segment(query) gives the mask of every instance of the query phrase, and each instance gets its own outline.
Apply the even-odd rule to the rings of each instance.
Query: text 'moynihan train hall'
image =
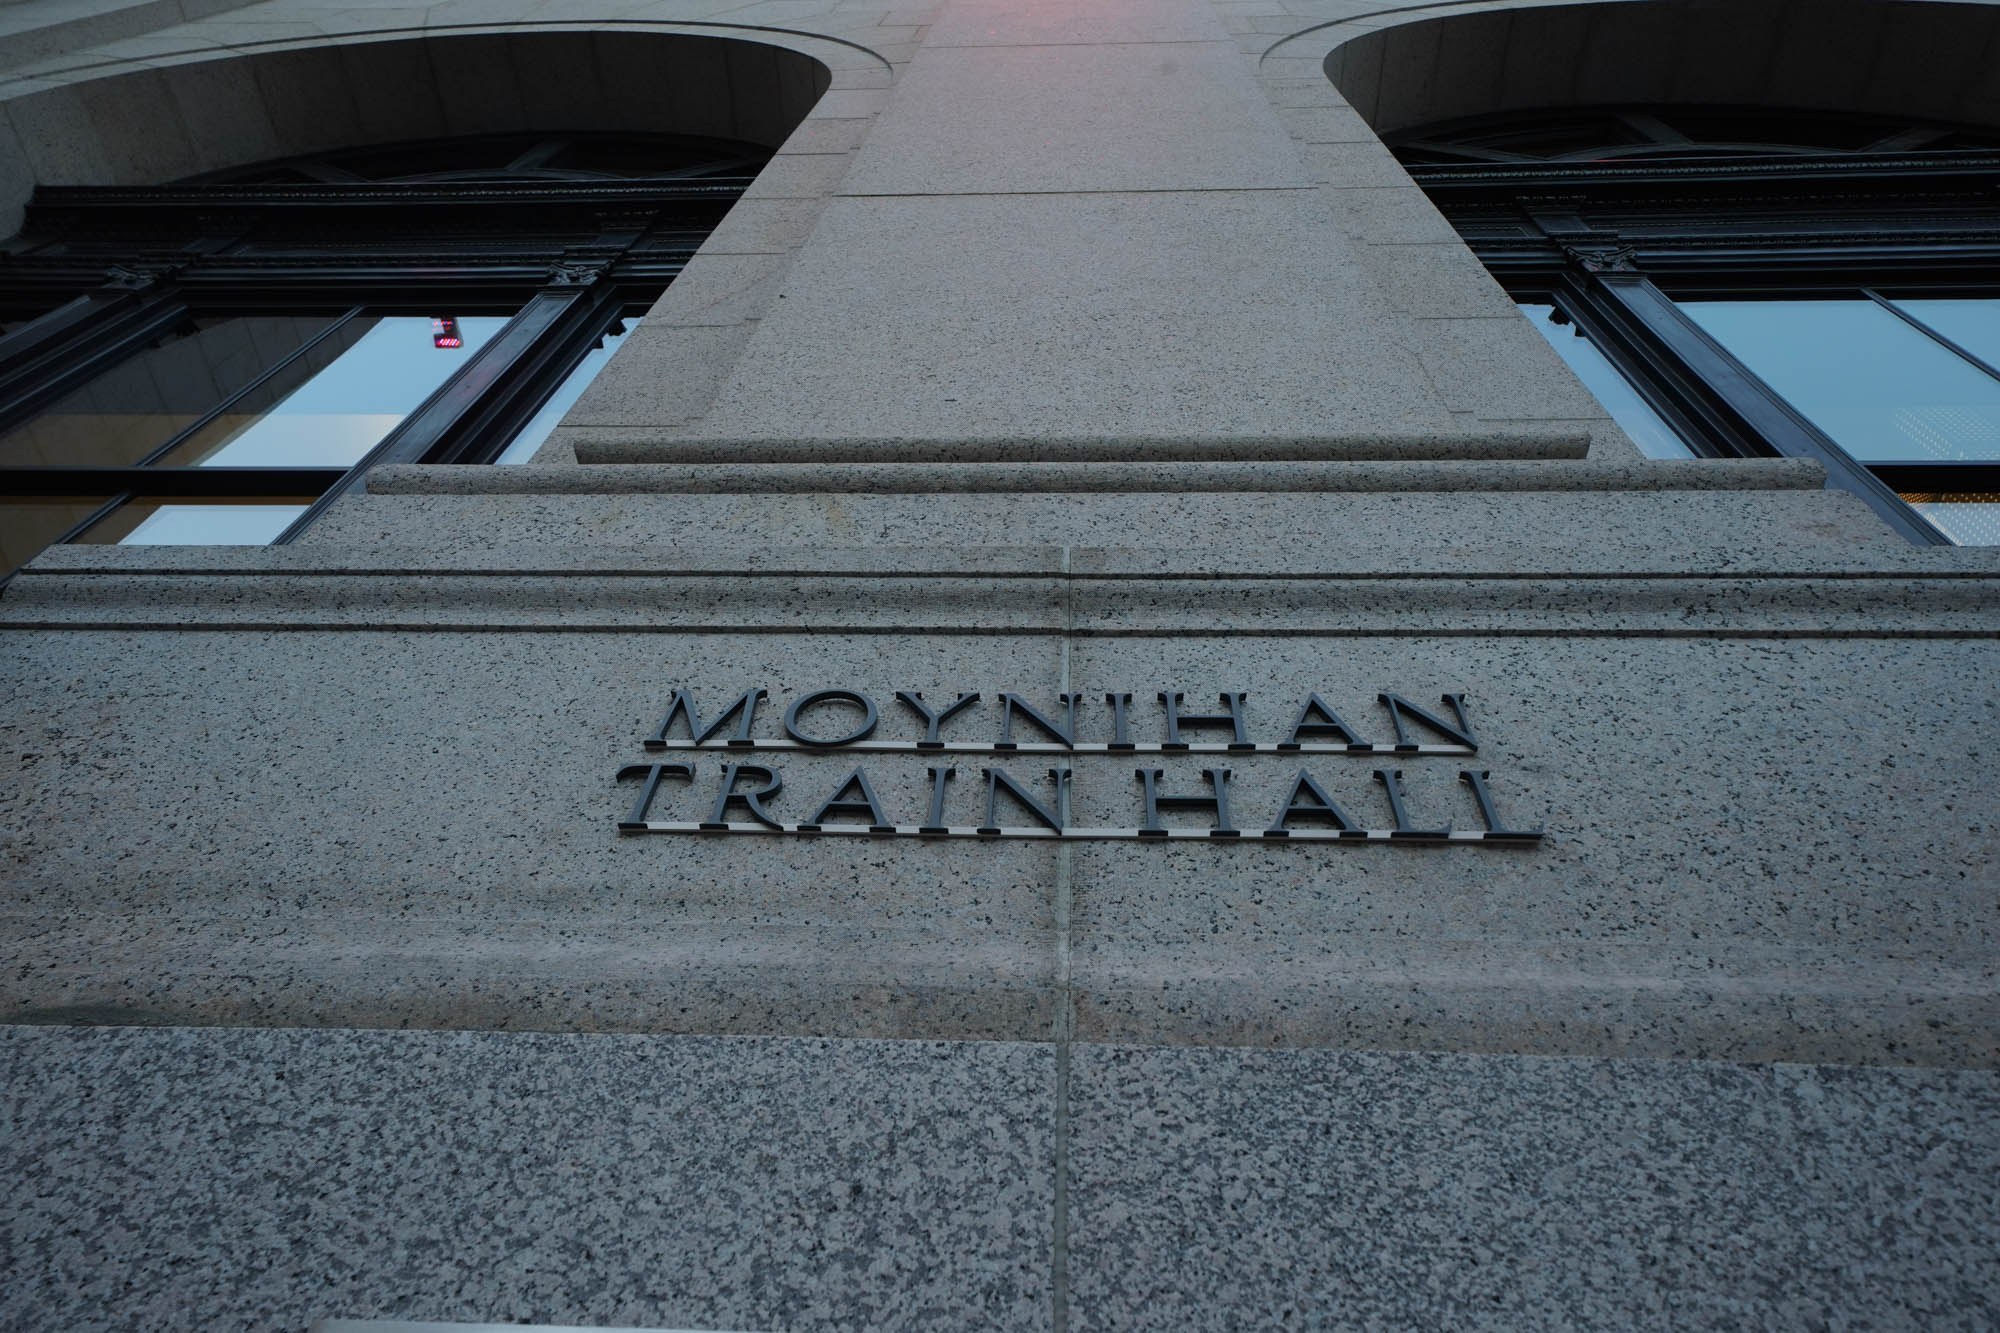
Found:
[[[0,1180],[0,1330],[387,1333],[442,1325],[701,1330],[1993,1329],[2000,1297],[2000,4],[1925,0],[257,0],[13,0],[0,12]]]

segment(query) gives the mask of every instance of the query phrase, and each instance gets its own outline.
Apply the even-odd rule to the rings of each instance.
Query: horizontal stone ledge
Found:
[[[1825,482],[1824,468],[1809,459],[1606,462],[1533,460],[1415,462],[889,463],[598,464],[505,466],[399,465],[381,466],[368,473],[368,491],[381,495],[600,494],[864,494],[1310,492],[1682,491],[1819,489]]]
[[[733,575],[628,577],[407,575],[251,577],[223,573],[174,577],[103,573],[26,575],[0,599],[0,627],[707,633],[853,633],[1118,636],[1149,635],[1721,635],[1794,637],[2000,635],[2000,582],[1990,578],[1592,579],[1374,579],[1067,582],[1061,579],[894,578],[824,575],[746,580]]]
[[[664,438],[648,429],[592,429],[584,427],[565,433],[580,464],[917,463],[1332,461],[1579,460],[1587,457],[1588,431],[1497,428],[1474,433],[1409,431],[1319,436],[1246,436],[1225,438],[1161,436],[1108,437],[1095,436],[988,439],[941,438],[752,440],[721,438]]]
[[[1986,581],[2000,578],[2000,547],[1920,547],[1888,542],[1850,548],[1747,552],[1717,548],[1590,549],[1427,544],[1399,550],[1321,551],[1311,535],[1284,549],[1015,546],[725,546],[673,543],[607,546],[455,549],[397,545],[175,546],[56,545],[25,566],[16,587],[53,575],[119,575],[168,579],[223,576],[274,579],[308,576],[358,579],[447,576],[498,579],[566,576],[579,579],[1063,579],[1082,584],[1104,582],[1532,581],[1909,579]]]

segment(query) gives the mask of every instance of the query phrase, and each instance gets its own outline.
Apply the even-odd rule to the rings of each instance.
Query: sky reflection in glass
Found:
[[[1679,307],[1805,417],[1857,459],[1866,462],[2000,459],[2000,383],[1872,300],[1856,299],[1771,301],[1682,301]]]
[[[303,504],[162,503],[117,542],[122,545],[268,545],[310,506]]]
[[[454,348],[435,347],[430,316],[363,316],[373,324],[333,361],[262,412],[225,415],[219,431],[204,431],[201,439],[165,461],[203,466],[260,467],[347,467],[357,462],[476,353],[509,319],[503,316],[458,318],[464,345]]]
[[[1931,327],[1992,367],[2000,368],[2000,299],[1899,299],[1893,303]]]

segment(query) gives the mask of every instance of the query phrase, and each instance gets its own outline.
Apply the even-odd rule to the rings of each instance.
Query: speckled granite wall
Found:
[[[905,9],[885,0],[458,0],[426,11],[272,0],[12,69],[0,83],[0,198],[44,180],[139,180],[318,143],[486,129],[589,103],[598,84],[719,108],[641,58],[632,34],[733,36],[812,56],[833,85],[529,468],[386,468],[292,548],[52,551],[0,595],[0,1024],[0,1329],[295,1329],[323,1316],[783,1329],[1992,1327],[2000,1294],[1996,1060],[2000,805],[1991,756],[2000,554],[1907,548],[1802,460],[1644,463],[1404,175],[1326,73],[1344,42],[1382,58],[1343,73],[1378,115],[1466,88],[1463,50],[1395,37],[1398,7],[1365,0],[967,0]],[[1503,808],[1549,830],[1541,846],[750,839],[618,835],[635,790],[617,781],[682,685],[714,703],[768,687],[765,729],[806,689],[866,689],[905,738],[895,690],[987,694],[1086,693],[1085,734],[1105,735],[1104,692],[1245,690],[1255,738],[1276,741],[1310,692],[1386,741],[1385,689],[1425,705],[1462,690]],[[1781,41],[1804,8],[1735,0],[1744,39],[1859,76],[1857,29]],[[1451,758],[1395,757],[1418,815],[1477,829],[1484,817]],[[1134,824],[1133,762],[1076,758],[1075,809],[1091,823]],[[1244,826],[1266,823],[1297,763],[1272,753],[1227,755]],[[1394,819],[1366,756],[1311,760],[1370,827]],[[792,754],[780,812],[798,819],[855,761]],[[868,759],[899,820],[922,803],[924,755]],[[1978,107],[1991,71],[1957,59],[1924,105]],[[589,27],[567,77],[539,78],[537,34]],[[1494,17],[1510,58],[1549,60],[1538,21]],[[416,53],[480,95],[454,99],[391,68]],[[1920,64],[1869,60],[1871,98]],[[675,789],[655,816],[707,813]]]
[[[0,1028],[0,1171],[17,1184],[0,1216],[0,1328],[297,1331],[320,1316],[712,1328],[1048,1329],[1057,1311],[1070,1329],[1805,1327],[1984,1330],[2000,1318],[2000,1086],[1991,1072],[1074,1045],[1061,1069],[1051,1044],[881,1042],[521,1034]],[[1067,1274],[1063,1304],[1051,1306],[1051,1265]]]

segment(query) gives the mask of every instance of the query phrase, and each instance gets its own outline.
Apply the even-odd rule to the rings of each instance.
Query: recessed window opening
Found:
[[[1539,329],[1648,457],[1810,457],[1827,465],[1831,485],[1854,492],[1911,542],[1989,544],[2000,538],[1994,496],[2000,493],[2000,132],[1947,124],[1789,110],[1662,106],[1568,109],[1427,126],[1391,138],[1391,147]]]
[[[22,233],[0,247],[0,311],[12,312],[0,339],[0,577],[51,542],[289,542],[370,467],[386,462],[525,463],[770,156],[757,144],[673,135],[553,133],[375,146],[255,166],[189,182],[152,188],[44,188],[35,195]]]

